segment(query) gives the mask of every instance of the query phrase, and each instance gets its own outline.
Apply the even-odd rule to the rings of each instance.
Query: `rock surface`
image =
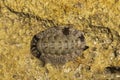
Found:
[[[108,80],[120,80],[120,73],[115,70],[119,70],[120,64],[120,0],[65,0],[0,0],[0,80]],[[75,28],[84,32],[87,44],[89,47],[89,49],[83,52],[83,56],[81,57],[76,58],[76,59],[77,60],[66,63],[61,69],[58,69],[49,64],[44,67],[40,66],[41,62],[30,54],[30,42],[32,38],[35,34],[48,28],[54,26],[60,25],[64,24],[73,24]],[[111,71],[115,71],[112,74]]]

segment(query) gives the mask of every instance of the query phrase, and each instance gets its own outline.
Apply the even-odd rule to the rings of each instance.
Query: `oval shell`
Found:
[[[48,62],[56,65],[57,64],[65,64],[67,62],[72,60],[78,56],[80,56],[84,50],[88,48],[86,45],[85,40],[83,33],[83,32],[80,31],[72,27],[68,26],[59,26],[57,27],[52,27],[35,35],[34,36],[31,42],[31,51],[33,55],[41,60],[44,64],[48,63]]]

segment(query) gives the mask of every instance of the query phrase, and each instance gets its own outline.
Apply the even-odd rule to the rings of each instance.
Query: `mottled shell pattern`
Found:
[[[84,50],[88,48],[86,45],[85,40],[83,33],[83,32],[80,31],[70,26],[58,26],[56,27],[50,27],[50,28],[35,35],[34,36],[31,42],[31,51],[34,56],[41,60],[44,64],[49,63],[51,63],[55,65],[58,64],[65,64],[67,62],[72,60],[78,56],[80,56]]]

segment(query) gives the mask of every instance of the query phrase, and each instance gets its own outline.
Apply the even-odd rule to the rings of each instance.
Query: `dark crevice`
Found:
[[[15,14],[24,18],[28,18],[31,19],[32,18],[36,20],[41,22],[45,27],[57,26],[58,24],[53,21],[54,20],[44,19],[42,18],[36,15],[35,15],[28,13],[15,11],[15,10],[9,7],[4,3],[5,7],[11,12]],[[3,2],[4,2],[4,1],[3,0]]]
[[[109,66],[105,68],[108,72],[113,73],[120,73],[120,66]]]

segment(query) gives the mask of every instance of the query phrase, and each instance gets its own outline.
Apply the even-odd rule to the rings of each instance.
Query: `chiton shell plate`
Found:
[[[41,60],[44,64],[48,63],[48,62],[56,65],[57,64],[65,64],[67,62],[72,60],[78,56],[80,56],[84,50],[88,48],[86,45],[86,44],[83,32],[74,28],[75,27],[69,26],[59,26],[55,27],[51,27],[45,30],[34,35],[33,39],[32,37],[31,46],[31,51],[34,56]]]

